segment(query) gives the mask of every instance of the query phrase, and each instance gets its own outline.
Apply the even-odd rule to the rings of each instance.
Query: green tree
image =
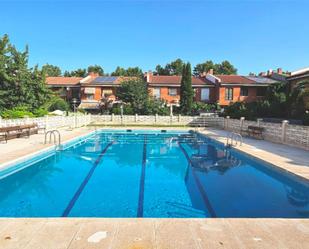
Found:
[[[101,76],[105,75],[104,74],[104,71],[102,67],[98,65],[92,65],[88,67],[87,72],[90,73],[90,72],[97,73]]]
[[[183,114],[190,114],[192,110],[193,99],[194,93],[192,86],[191,70],[191,66],[190,63],[188,63],[183,66],[183,67],[181,83],[180,92],[180,108]]]
[[[184,65],[184,62],[180,59],[179,58],[177,59],[167,64],[166,64],[164,68],[160,65],[158,65],[156,66],[156,70],[155,74],[164,75],[179,75],[179,77],[182,73],[182,69]]]
[[[166,65],[166,69],[169,73],[171,75],[182,75],[182,71],[184,64],[184,62],[180,59],[179,58]]]
[[[160,65],[158,65],[157,64],[156,69],[154,73],[157,75],[169,75],[169,72],[164,68]]]
[[[42,105],[49,99],[50,93],[45,84],[45,73],[39,70],[37,66],[33,68],[28,68],[28,47],[22,52],[19,51],[10,43],[7,35],[6,35],[0,39],[0,93],[1,97],[0,106],[0,111],[13,109],[15,107],[22,107],[30,111],[40,107]]]
[[[110,74],[112,75],[110,76],[125,76],[126,74],[126,70],[124,68],[117,66],[116,70]]]
[[[143,71],[138,67],[129,67],[126,71],[126,75],[124,76],[129,76],[142,77],[143,75]]]
[[[221,64],[217,64],[215,65],[215,69],[217,74],[221,74],[228,75],[237,74],[237,70],[229,61],[225,60],[226,61],[222,61]]]
[[[215,63],[214,65],[213,61],[209,60],[203,63],[197,64],[194,68],[193,72],[194,76],[198,76],[204,73],[206,73],[211,69],[215,69]],[[215,74],[218,72],[214,72]]]
[[[142,70],[138,67],[130,67],[126,69],[123,68],[118,66],[115,71],[110,74],[113,76],[125,76],[138,77],[142,77],[143,75],[143,74]]]
[[[226,60],[221,62],[222,63],[218,63],[214,64],[212,60],[208,60],[203,63],[198,64],[194,67],[193,74],[196,76],[198,76],[206,72],[206,73],[211,69],[213,69],[213,73],[216,74],[221,74],[226,75],[237,74],[237,70],[230,62]]]
[[[42,67],[42,71],[44,72],[46,76],[54,77],[61,76],[61,71],[60,67],[54,65],[48,64],[47,64]]]
[[[64,74],[65,77],[86,77],[87,75],[87,71],[88,70],[84,69],[79,68],[79,69],[71,71],[65,71]]]
[[[128,104],[130,104],[134,111],[134,113],[141,114],[145,113],[145,107],[147,103],[148,99],[148,94],[147,85],[143,80],[139,79],[133,79],[131,80],[123,81],[117,91],[116,95],[119,99]]]

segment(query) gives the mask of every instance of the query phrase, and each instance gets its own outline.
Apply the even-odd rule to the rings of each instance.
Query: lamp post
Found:
[[[75,98],[73,98],[72,101],[73,105],[74,117],[74,128],[78,127],[77,126],[77,120],[76,109],[77,105],[76,107],[77,103],[77,99]]]
[[[171,103],[166,105],[170,107],[170,116],[173,116],[173,106],[179,107],[180,105],[177,103]]]
[[[121,126],[123,123],[123,105],[122,101],[120,106],[121,118]]]

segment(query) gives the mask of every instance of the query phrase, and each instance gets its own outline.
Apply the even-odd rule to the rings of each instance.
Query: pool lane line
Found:
[[[74,195],[73,197],[64,211],[62,215],[62,217],[67,217],[74,206],[80,195],[89,181],[93,174],[96,168],[100,162],[107,150],[114,142],[115,141],[112,141],[103,149],[98,157],[94,163],[92,167]]]
[[[144,197],[145,176],[146,165],[147,143],[147,135],[144,135],[143,155],[142,164],[141,175],[140,180],[139,193],[138,208],[137,213],[137,217],[143,217],[143,213]]]
[[[193,166],[192,160],[190,158],[187,152],[184,148],[180,142],[178,142],[178,144],[181,150],[185,156],[188,162],[191,167],[194,179],[201,195],[205,205],[208,210],[211,217],[217,217],[216,213],[213,208],[205,191],[202,184],[199,179]]]

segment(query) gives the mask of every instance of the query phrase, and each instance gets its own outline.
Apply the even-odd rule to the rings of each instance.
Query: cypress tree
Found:
[[[191,66],[190,63],[188,63],[183,66],[181,83],[180,92],[180,107],[183,114],[190,114],[192,110],[193,99],[194,93],[192,86],[191,70]]]

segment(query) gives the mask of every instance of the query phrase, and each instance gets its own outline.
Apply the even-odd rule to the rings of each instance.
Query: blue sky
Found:
[[[106,72],[112,72],[118,65],[123,67],[138,66],[145,70],[154,69],[157,64],[163,65],[177,58],[190,61],[193,65],[210,59],[216,62],[224,60],[229,60],[237,67],[240,74],[264,71],[270,68],[274,69],[280,66],[284,69],[293,70],[309,66],[309,1],[194,1],[141,1],[119,1],[84,1],[80,0],[64,1],[57,0],[9,1],[0,0],[0,36],[7,33],[14,44],[20,49],[29,44],[31,65],[48,63],[58,65],[64,70],[70,70],[78,68],[84,68],[92,64],[100,64]]]

